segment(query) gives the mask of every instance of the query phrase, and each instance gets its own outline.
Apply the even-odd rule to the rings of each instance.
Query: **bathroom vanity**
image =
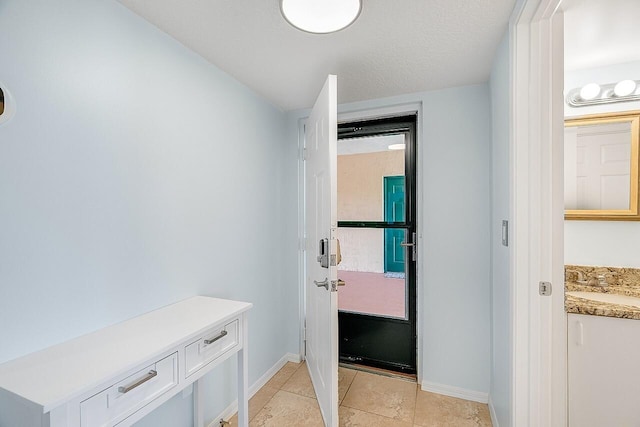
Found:
[[[565,295],[565,307],[568,314],[568,414],[570,427],[635,426],[640,424],[640,354],[640,275],[638,270],[606,267],[590,267],[568,266],[567,271],[581,271],[580,278],[566,274]],[[596,279],[591,285],[587,285],[588,279]]]
[[[183,390],[194,386],[194,426],[204,427],[202,392],[200,379],[215,366],[233,355],[237,355],[239,424],[246,427],[248,419],[247,358],[247,313],[253,304],[243,302],[196,296],[80,337],[19,358],[0,365],[0,427],[76,427],[129,426]]]
[[[610,317],[574,314],[568,314],[568,377],[569,391],[568,395],[569,425],[574,427],[637,426],[640,422],[640,366],[640,321]]]

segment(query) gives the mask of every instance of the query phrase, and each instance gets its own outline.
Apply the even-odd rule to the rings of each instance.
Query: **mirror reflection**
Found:
[[[4,114],[4,92],[1,87],[0,90],[0,115]]]
[[[592,116],[565,121],[565,174],[565,215],[567,219],[639,220],[638,199],[638,136],[639,112],[600,116]]]

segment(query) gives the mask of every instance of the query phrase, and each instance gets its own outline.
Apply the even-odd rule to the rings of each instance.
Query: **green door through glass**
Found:
[[[405,176],[388,176],[384,178],[384,221],[387,223],[405,223]],[[405,273],[405,248],[400,244],[404,242],[405,236],[405,229],[385,229],[384,238],[384,269],[385,273]]]

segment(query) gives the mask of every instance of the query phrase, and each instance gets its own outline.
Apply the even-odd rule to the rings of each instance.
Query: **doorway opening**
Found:
[[[341,363],[364,365],[412,375],[416,374],[416,234],[417,214],[416,191],[416,115],[397,117],[338,124],[337,198],[338,238],[340,242],[342,259],[338,267],[338,278],[347,284],[338,290],[339,354]]]

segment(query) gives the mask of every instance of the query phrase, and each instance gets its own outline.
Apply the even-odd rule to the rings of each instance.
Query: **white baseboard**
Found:
[[[490,414],[493,427],[499,427],[499,425],[495,411],[495,410],[491,397],[491,395],[489,395],[488,404]]]
[[[453,386],[435,383],[427,381],[423,381],[421,385],[421,390],[444,395],[482,403],[488,403],[488,393],[465,389]]]
[[[249,388],[249,399],[268,382],[287,362],[300,363],[302,358],[299,354],[287,353],[252,385]],[[219,427],[219,423],[220,419],[228,420],[230,418],[238,411],[238,401],[236,399],[215,418],[207,427]]]

